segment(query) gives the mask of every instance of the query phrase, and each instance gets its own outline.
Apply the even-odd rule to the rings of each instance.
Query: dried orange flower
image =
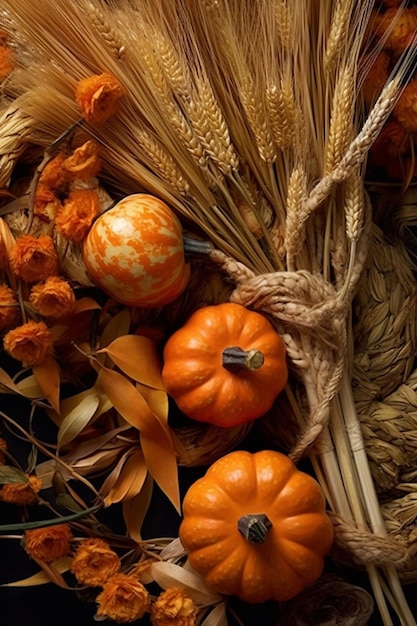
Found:
[[[17,505],[32,505],[37,503],[38,501],[36,494],[42,489],[42,483],[41,479],[34,475],[27,476],[28,480],[27,482],[15,483],[10,483],[4,484],[0,490],[0,499],[1,501]]]
[[[64,167],[70,175],[81,180],[86,180],[97,175],[100,169],[101,165],[99,154],[99,144],[93,140],[88,140],[81,146],[75,149],[73,153],[64,160]]]
[[[55,223],[56,230],[65,238],[74,242],[81,242],[86,236],[90,228],[93,221],[100,211],[100,206],[99,197],[96,191],[88,189],[78,189],[70,192],[69,196],[64,202],[63,206],[57,215]]]
[[[377,37],[382,38],[388,33],[383,43],[383,47],[396,55],[401,55],[410,44],[417,28],[417,6],[406,8],[399,12],[397,7],[388,8],[386,12],[380,15],[375,23],[376,28],[375,33]]]
[[[25,539],[24,544],[26,552],[32,557],[49,563],[61,558],[69,554],[71,549],[71,544],[73,537],[71,530],[68,524],[64,523],[41,528],[38,528],[25,531]]]
[[[393,113],[396,118],[405,129],[411,132],[417,132],[417,79],[414,78],[408,83],[402,92],[394,108]]]
[[[362,93],[364,100],[367,105],[372,105],[381,92],[387,80],[389,73],[390,58],[387,52],[383,50],[381,50],[374,60],[366,74],[362,89]]]
[[[29,296],[29,300],[32,305],[39,314],[45,317],[58,319],[69,315],[73,312],[75,305],[75,295],[73,289],[67,281],[57,276],[48,277],[45,282],[39,283],[33,286]]]
[[[15,274],[27,282],[37,282],[58,273],[59,263],[58,257],[53,240],[49,235],[41,235],[38,237],[28,234],[17,237],[15,245],[12,250],[10,256],[10,265]]]
[[[98,608],[96,616],[110,619],[118,623],[125,623],[134,621],[141,618],[150,610],[151,600],[148,592],[144,586],[133,577],[123,573],[119,573],[110,578],[105,584],[102,591],[97,597]]]
[[[13,53],[11,49],[6,42],[7,36],[5,32],[1,30],[0,37],[0,83],[4,81],[10,74],[14,68],[14,57]]]
[[[109,73],[103,73],[99,75],[93,75],[79,81],[76,88],[75,98],[77,103],[81,110],[82,116],[86,121],[91,122],[103,123],[109,119],[117,110],[118,102],[125,92],[123,87],[116,77]]]
[[[88,538],[80,541],[71,564],[71,571],[74,575],[80,584],[94,586],[104,585],[107,580],[119,572],[121,565],[119,557],[110,547],[108,543],[104,540],[99,538]]]
[[[3,342],[5,351],[12,357],[22,362],[24,367],[32,367],[41,364],[52,349],[52,337],[48,328],[44,322],[37,322],[30,320],[24,324],[8,331],[4,337]]]
[[[20,314],[20,310],[13,291],[5,284],[0,284],[0,331],[14,327],[18,322]]]
[[[61,206],[61,202],[52,189],[50,189],[47,185],[43,184],[38,184],[35,194],[34,203],[34,214],[48,222],[54,220],[55,217],[58,210]]]
[[[46,164],[41,173],[38,182],[52,190],[59,190],[65,187],[65,186],[68,181],[68,173],[63,164],[66,158],[65,153],[60,153],[53,158]]]
[[[151,610],[151,622],[153,626],[195,626],[197,614],[197,610],[192,600],[181,587],[172,587],[161,593],[152,605]]]

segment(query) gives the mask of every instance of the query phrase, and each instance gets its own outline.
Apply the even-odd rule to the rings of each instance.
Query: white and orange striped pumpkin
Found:
[[[92,226],[83,244],[83,258],[86,269],[92,282],[115,300],[128,306],[147,307],[156,307],[164,305],[174,300],[183,292],[189,281],[190,269],[184,258],[184,246],[181,224],[173,212],[163,201],[149,194],[137,193],[124,198],[97,219]]]

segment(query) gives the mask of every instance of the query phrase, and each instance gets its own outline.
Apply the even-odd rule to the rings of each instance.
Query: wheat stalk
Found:
[[[112,54],[117,59],[123,59],[125,55],[126,51],[122,36],[108,20],[105,15],[98,6],[86,3],[86,8],[91,17],[92,23],[95,27],[100,37],[102,37]]]

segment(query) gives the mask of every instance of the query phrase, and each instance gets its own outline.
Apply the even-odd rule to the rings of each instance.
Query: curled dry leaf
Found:
[[[114,340],[107,346],[97,351],[98,354],[107,354],[111,359],[127,376],[140,383],[156,389],[164,390],[161,374],[161,362],[155,345],[153,341],[147,337],[138,335],[125,335],[119,337]]]
[[[132,384],[121,374],[105,367],[101,367],[98,376],[98,380],[114,407],[127,422],[139,430],[142,449],[147,466],[151,474],[161,489],[174,505],[178,512],[180,508],[180,503],[177,462],[174,448],[168,426],[160,421],[137,388]]]
[[[152,564],[152,574],[156,583],[163,589],[167,589],[170,587],[180,586],[184,588],[187,594],[193,601],[197,605],[201,607],[214,605],[223,601],[221,594],[214,591],[205,583],[204,579],[191,569],[185,569],[178,565],[168,562],[160,561]]]
[[[3,584],[4,587],[29,587],[51,583],[51,571],[53,569],[54,578],[52,582],[56,582],[56,574],[60,575],[70,569],[72,558],[67,556],[66,556],[53,563],[53,567],[49,566],[49,572],[44,569],[26,578],[12,582]],[[64,586],[68,589],[68,584]]]
[[[150,505],[153,489],[153,480],[150,474],[147,472],[144,483],[140,492],[135,496],[128,500],[124,500],[122,504],[122,511],[127,533],[129,537],[139,544],[142,540],[141,532],[144,519]]]
[[[104,501],[105,506],[107,507],[115,503],[130,499],[139,494],[144,484],[147,474],[147,467],[141,450],[137,450],[132,453],[125,454],[121,461],[120,468],[116,466],[118,471],[114,481],[106,494],[106,484],[112,484],[105,481],[100,491],[103,496],[105,493]],[[110,480],[112,473],[108,477]]]
[[[88,391],[78,395],[82,395],[78,403],[72,410],[67,413],[62,421],[58,431],[57,440],[58,448],[61,448],[74,439],[87,425],[95,415],[100,403],[99,396],[93,389],[89,389]]]
[[[100,344],[102,348],[107,346],[117,338],[128,334],[131,326],[131,314],[129,308],[124,308],[120,311],[111,317],[102,330],[100,337]]]
[[[49,402],[55,411],[59,413],[60,409],[60,368],[58,363],[52,355],[48,355],[40,365],[33,366],[32,370],[34,376],[42,391],[44,396]]]
[[[0,269],[6,273],[11,289],[16,290],[16,281],[14,273],[10,270],[9,260],[11,251],[15,244],[15,239],[6,221],[0,216]]]
[[[225,602],[221,602],[214,607],[208,614],[202,622],[200,626],[228,626],[228,622],[227,618]]]

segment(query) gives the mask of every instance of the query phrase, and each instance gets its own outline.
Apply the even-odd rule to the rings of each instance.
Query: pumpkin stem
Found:
[[[186,260],[196,256],[207,256],[212,252],[213,248],[212,244],[208,241],[193,238],[183,234],[183,239],[184,251]]]
[[[245,539],[251,543],[262,543],[265,541],[268,531],[272,527],[272,523],[269,519],[266,514],[248,514],[243,516],[238,520],[237,525],[239,531]]]
[[[246,369],[253,371],[260,368],[264,362],[264,355],[258,350],[254,349],[246,351],[239,347],[227,347],[222,354],[222,365],[230,371],[237,372],[242,369]]]

